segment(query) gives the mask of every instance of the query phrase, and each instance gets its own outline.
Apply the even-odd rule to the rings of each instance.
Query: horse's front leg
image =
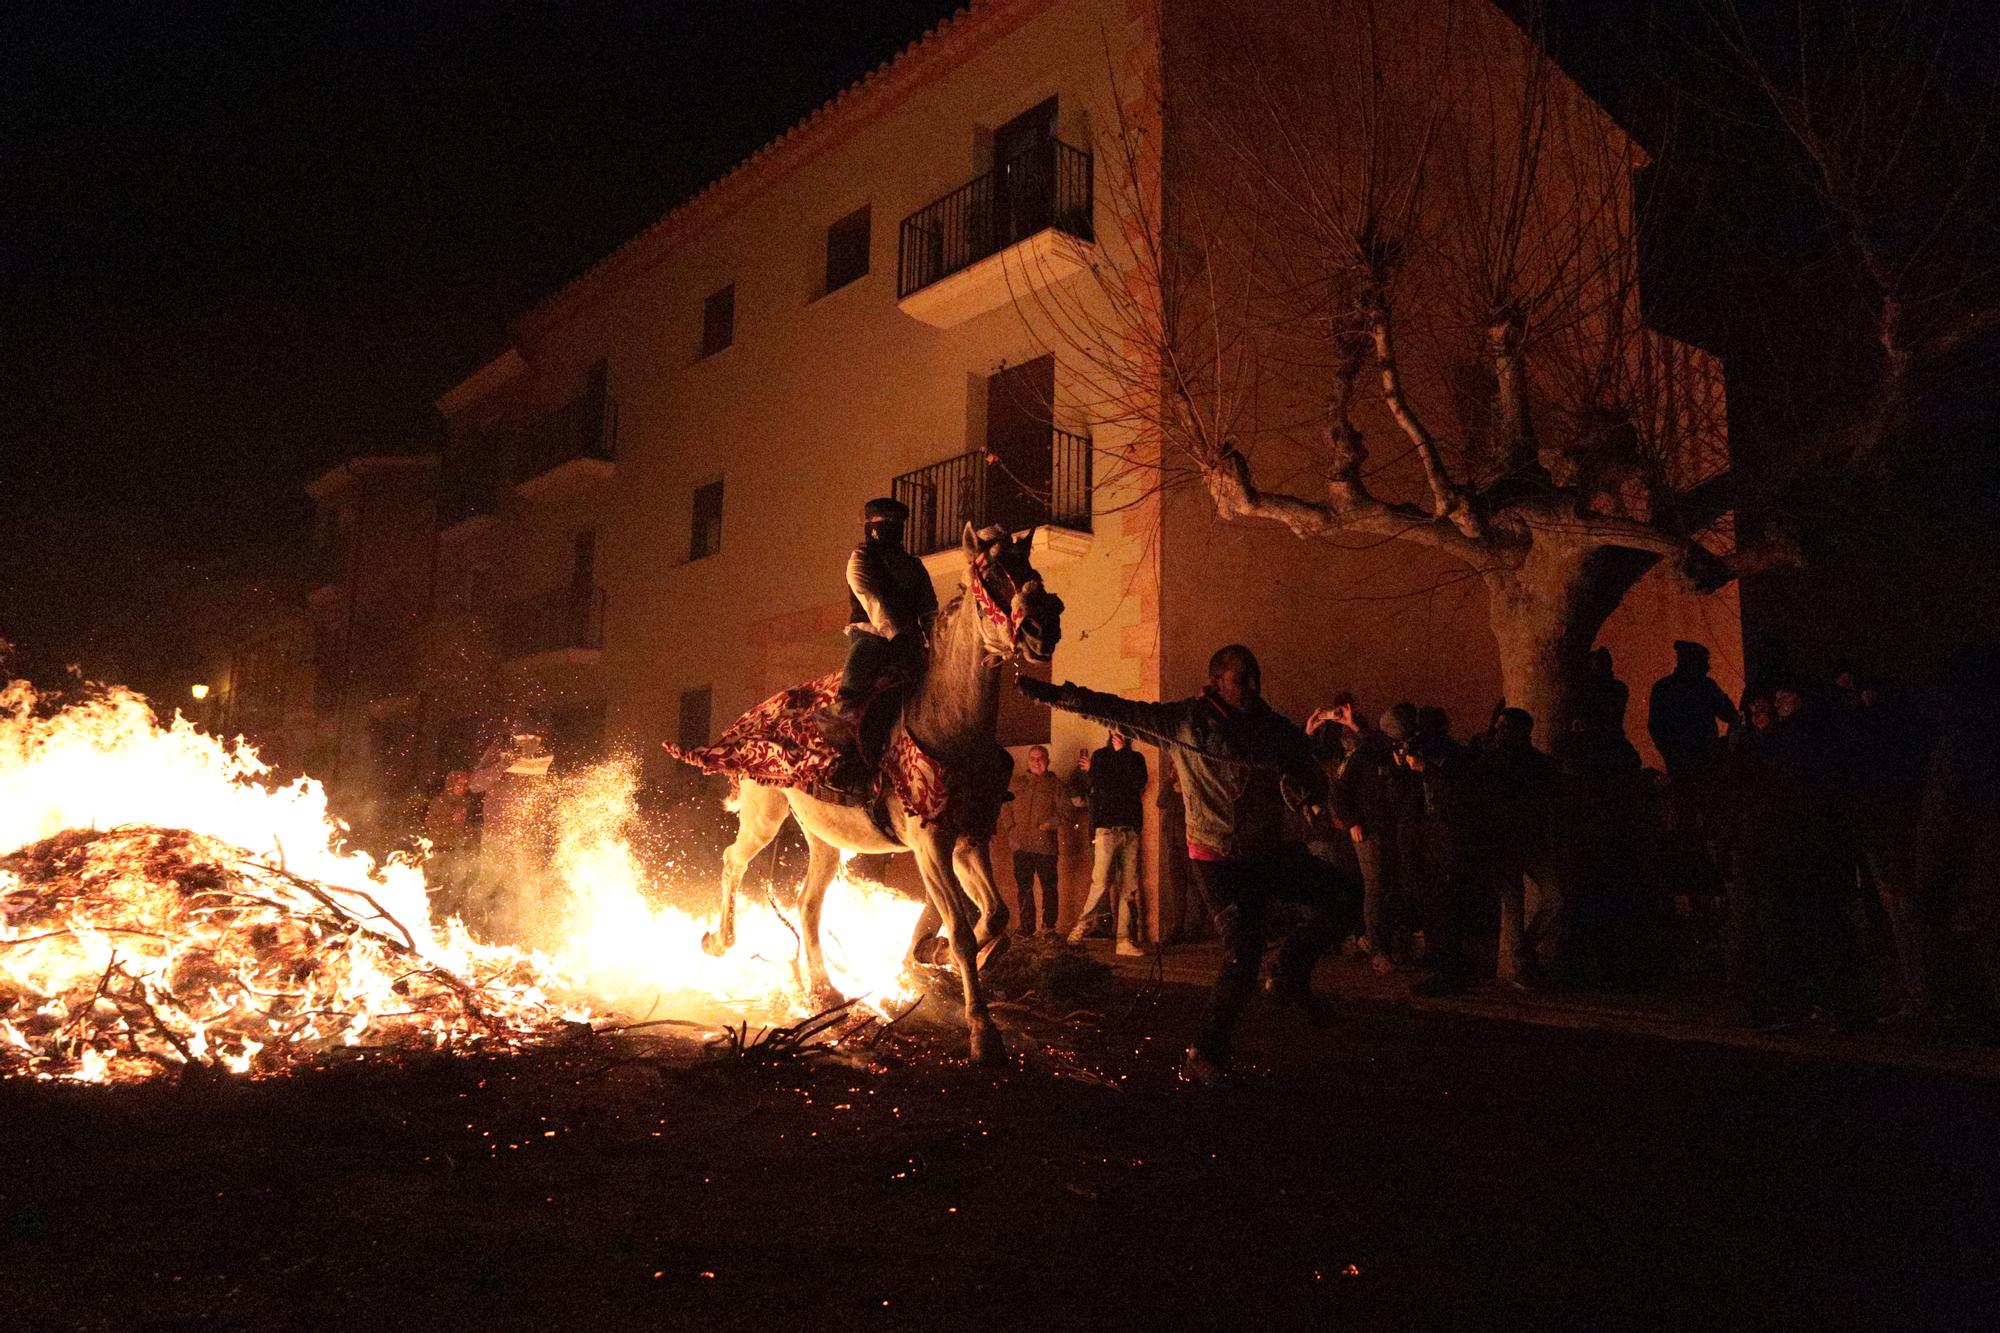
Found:
[[[949,952],[948,945],[941,935],[942,918],[926,893],[922,910],[912,932],[909,957],[919,963],[936,965],[945,962]]]
[[[704,933],[702,946],[710,956],[722,956],[734,947],[736,936],[736,897],[747,868],[775,836],[787,814],[788,805],[782,792],[745,781],[738,791],[738,835],[723,854],[723,871],[715,930]]]
[[[976,1062],[988,1066],[1004,1063],[1006,1057],[1004,1037],[991,1018],[984,999],[977,968],[971,904],[953,869],[953,849],[951,835],[938,831],[928,831],[904,839],[916,855],[928,898],[943,920],[953,960],[961,980],[967,1025],[970,1035],[970,1058]]]

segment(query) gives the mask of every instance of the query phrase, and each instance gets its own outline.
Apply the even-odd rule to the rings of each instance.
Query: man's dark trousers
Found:
[[[1032,928],[1035,921],[1034,880],[1039,877],[1042,898],[1041,929],[1055,930],[1059,912],[1058,889],[1058,856],[1053,853],[1016,852],[1013,857],[1014,874],[1023,928]]]
[[[1287,845],[1258,854],[1223,860],[1193,860],[1189,863],[1223,940],[1223,957],[1197,1050],[1218,1063],[1227,1059],[1233,1031],[1257,985],[1259,968],[1270,931],[1270,910],[1277,903],[1296,905],[1297,917],[1281,948],[1273,970],[1273,989],[1298,995],[1307,991],[1314,966],[1355,925],[1361,906],[1361,886],[1298,846]]]

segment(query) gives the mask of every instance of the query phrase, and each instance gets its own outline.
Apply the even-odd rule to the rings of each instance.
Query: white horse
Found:
[[[740,780],[735,798],[739,834],[725,852],[717,926],[703,941],[710,953],[722,954],[735,944],[735,897],[746,869],[779,831],[788,813],[797,820],[809,847],[809,861],[799,900],[807,983],[817,997],[833,994],[822,954],[820,923],[824,896],[839,867],[839,853],[914,853],[927,901],[919,939],[942,923],[951,958],[961,978],[972,1059],[989,1064],[1005,1060],[1004,1039],[987,1012],[978,979],[977,946],[1004,938],[1008,912],[995,886],[985,837],[960,828],[963,797],[990,774],[995,751],[1002,663],[1019,656],[1038,663],[1049,661],[1061,634],[1062,600],[1048,592],[1030,562],[1031,533],[1017,540],[997,527],[976,534],[968,523],[963,538],[968,567],[958,595],[939,612],[929,648],[927,670],[900,707],[882,763],[887,835],[867,809],[825,802],[803,791]],[[953,797],[941,815],[928,820],[908,808],[887,773],[896,751],[911,742],[932,764]]]

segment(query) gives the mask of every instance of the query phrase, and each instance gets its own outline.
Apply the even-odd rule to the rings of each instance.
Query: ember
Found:
[[[460,919],[435,920],[422,864],[400,856],[381,862],[346,847],[317,782],[273,786],[254,751],[201,734],[182,718],[161,727],[143,697],[112,687],[70,702],[43,698],[18,681],[0,695],[0,1074],[127,1082],[185,1066],[261,1074],[280,1071],[339,1047],[438,1048],[515,1043],[623,1011],[649,1019],[665,1009],[707,1023],[789,1021],[811,1013],[796,976],[797,931],[772,904],[745,911],[740,946],[722,959],[701,951],[702,920],[664,903],[631,846],[633,777],[614,765],[577,774],[548,813],[558,834],[549,881],[530,888],[547,907],[541,950],[477,940]],[[882,1015],[905,1011],[917,991],[903,964],[917,904],[842,876],[826,903],[832,970],[840,989]]]

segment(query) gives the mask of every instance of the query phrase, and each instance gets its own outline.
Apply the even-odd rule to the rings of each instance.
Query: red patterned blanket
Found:
[[[670,743],[665,747],[678,758],[707,772],[746,778],[765,786],[813,791],[821,787],[840,759],[837,749],[824,738],[814,715],[834,704],[840,677],[835,673],[773,695],[741,717],[712,743],[686,751]]]
[[[836,673],[776,694],[745,714],[709,745],[685,750],[669,742],[665,748],[679,759],[710,773],[719,773],[771,787],[799,789],[823,799],[860,804],[824,791],[824,782],[839,760],[838,750],[823,737],[815,715],[833,704],[840,677]],[[907,810],[928,825],[947,821],[955,831],[990,838],[1011,777],[1012,759],[997,745],[975,771],[949,772],[898,724],[875,775],[878,789],[885,780]]]

